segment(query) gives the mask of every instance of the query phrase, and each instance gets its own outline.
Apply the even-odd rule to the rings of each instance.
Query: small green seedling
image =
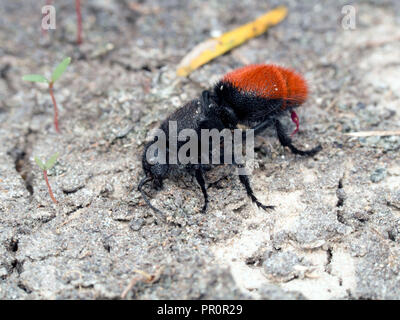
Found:
[[[48,188],[50,196],[53,202],[56,204],[58,203],[56,199],[55,198],[49,183],[47,174],[47,170],[51,169],[55,164],[59,154],[57,153],[50,157],[50,158],[45,164],[37,157],[34,158],[38,166],[43,170],[44,178]]]
[[[23,80],[27,81],[34,82],[48,83],[49,88],[49,92],[53,103],[54,109],[54,122],[55,128],[58,133],[60,133],[60,131],[58,123],[58,111],[56,102],[53,91],[53,86],[54,84],[60,77],[64,72],[71,61],[71,57],[68,57],[63,60],[54,70],[51,77],[51,80],[49,80],[45,77],[41,75],[35,74],[31,74],[23,76]]]

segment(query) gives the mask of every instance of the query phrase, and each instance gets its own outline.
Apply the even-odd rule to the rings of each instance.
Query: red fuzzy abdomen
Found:
[[[275,65],[259,64],[261,65],[251,65],[237,69],[227,74],[223,77],[222,82],[228,82],[241,91],[248,93],[252,93],[258,97],[270,99],[282,99],[284,102],[282,106],[283,109],[291,105],[300,105],[307,99],[308,91],[307,83],[302,76],[293,70]]]

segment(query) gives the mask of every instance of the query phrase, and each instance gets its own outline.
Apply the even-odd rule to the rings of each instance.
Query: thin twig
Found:
[[[132,279],[128,285],[124,290],[121,295],[121,298],[124,299],[129,292],[141,278],[140,276],[136,276],[133,278]]]
[[[148,274],[147,272],[140,270],[136,269],[132,271],[139,274],[139,276],[137,276],[133,277],[128,285],[124,290],[121,295],[121,298],[124,299],[131,290],[136,284],[137,282],[145,280],[143,281],[146,283],[151,284],[155,282],[159,279],[164,267],[160,267],[154,274]]]
[[[349,136],[358,137],[380,136],[395,136],[400,135],[400,130],[395,130],[393,131],[366,131],[356,132],[346,133],[345,135]]]
[[[369,49],[379,47],[387,44],[396,42],[400,40],[400,35],[397,35],[394,37],[383,39],[379,39],[381,40],[367,42],[363,47],[362,45],[362,49]]]

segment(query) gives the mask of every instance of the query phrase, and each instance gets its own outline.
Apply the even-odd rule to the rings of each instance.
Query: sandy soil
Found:
[[[0,299],[74,299],[119,298],[134,277],[139,281],[125,294],[127,299],[316,299],[400,299],[400,136],[352,138],[344,134],[355,131],[400,129],[400,12],[394,1],[356,1],[357,23],[355,30],[344,30],[341,23],[343,1],[177,1],[148,1],[136,6],[134,1],[83,0],[84,43],[79,47],[74,44],[76,27],[75,10],[72,1],[57,1],[57,29],[43,36],[40,30],[41,1],[6,1],[0,1]],[[206,215],[201,213],[202,197],[198,187],[190,176],[167,180],[161,192],[151,192],[152,203],[166,212],[171,224],[158,224],[135,188],[143,175],[140,158],[147,132],[158,125],[168,114],[209,87],[225,73],[237,67],[254,62],[273,62],[292,67],[302,72],[310,83],[312,95],[299,112],[301,129],[294,139],[295,145],[305,148],[321,143],[324,150],[312,158],[295,156],[280,146],[272,131],[257,140],[256,168],[251,179],[255,192],[264,202],[277,206],[273,212],[265,213],[251,203],[235,175],[217,170],[209,173],[211,205]],[[202,67],[187,78],[177,78],[175,69],[181,58],[199,42],[251,20],[280,3],[287,5],[290,12],[286,20],[263,35]],[[72,56],[72,63],[54,89],[60,109],[61,134],[55,134],[51,101],[45,86],[22,81],[21,76],[30,73],[48,73],[66,56]],[[34,156],[46,159],[56,152],[60,153],[59,161],[49,173],[49,179],[59,204],[52,203],[40,170],[34,162]],[[143,272],[155,275],[155,281],[146,283]]]

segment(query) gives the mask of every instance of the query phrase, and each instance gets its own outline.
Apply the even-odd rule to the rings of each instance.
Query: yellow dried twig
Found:
[[[358,137],[380,136],[393,136],[400,135],[400,130],[396,130],[394,131],[366,131],[356,132],[346,133],[345,135],[349,136]]]
[[[241,26],[220,36],[221,37],[209,39],[199,44],[189,53],[183,58],[177,69],[177,74],[180,76],[186,76],[202,65],[223,54],[246,41],[263,33],[271,26],[275,25],[282,21],[287,16],[287,8],[283,6],[280,6],[268,12],[257,19],[251,22]]]

